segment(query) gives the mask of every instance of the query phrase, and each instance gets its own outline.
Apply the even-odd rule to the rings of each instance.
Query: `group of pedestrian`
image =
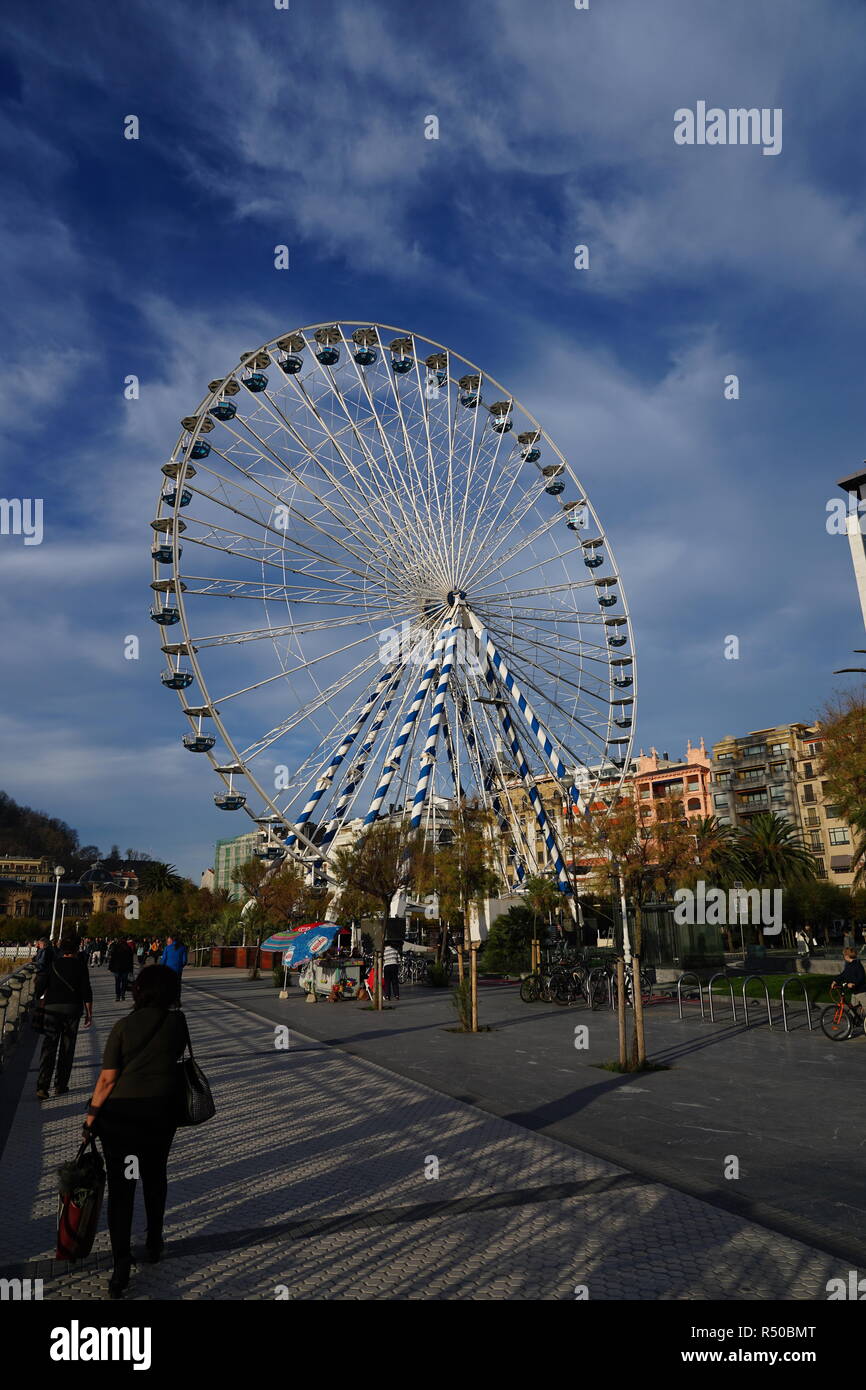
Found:
[[[188,1022],[179,1007],[182,972],[187,960],[186,947],[170,934],[156,964],[144,965],[131,983],[132,1010],[114,1023],[105,1045],[100,1072],[88,1104],[84,1127],[85,1138],[95,1133],[103,1146],[108,1186],[108,1223],[113,1259],[109,1298],[120,1299],[129,1282],[132,1262],[131,1237],[136,1181],[128,1176],[130,1156],[135,1156],[142,1185],[147,1224],[144,1260],[158,1262],[164,1245],[163,1227],[167,1195],[167,1161],[177,1126],[181,1084],[178,1063],[189,1041]],[[83,1017],[85,1030],[93,1024],[93,995],[87,956],[77,935],[66,933],[56,949],[43,937],[36,958],[36,1001],[44,1013],[44,1036],[37,1082],[37,1098],[47,1100],[53,1075],[57,1097],[69,1091],[78,1031]],[[118,937],[108,949],[108,964],[117,984],[117,999],[123,1000],[133,973],[133,944]]]

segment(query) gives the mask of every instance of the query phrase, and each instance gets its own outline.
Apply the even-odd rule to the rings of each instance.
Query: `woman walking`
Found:
[[[84,1125],[93,1126],[102,1143],[108,1179],[108,1222],[114,1265],[108,1297],[118,1300],[129,1283],[131,1268],[131,1235],[137,1176],[141,1176],[147,1224],[144,1260],[157,1263],[163,1250],[163,1225],[167,1194],[167,1161],[176,1130],[181,1093],[179,1059],[189,1038],[185,1015],[173,1006],[177,997],[177,976],[170,968],[159,965],[145,967],[133,984],[133,1010],[114,1025],[106,1043],[102,1065]],[[130,1158],[138,1160],[131,1174]]]
[[[45,1011],[45,1030],[37,1082],[37,1097],[41,1100],[48,1099],[51,1081],[56,1065],[55,1096],[63,1095],[68,1091],[81,1015],[85,1015],[85,1029],[92,1024],[92,992],[86,958],[79,951],[79,938],[72,933],[62,938],[57,952],[46,958],[45,972],[37,975],[36,994]]]

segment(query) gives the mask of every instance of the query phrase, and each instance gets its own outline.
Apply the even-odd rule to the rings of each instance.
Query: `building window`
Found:
[[[812,762],[805,762],[803,769],[803,776],[808,779],[811,779],[814,775]]]
[[[811,850],[821,851],[823,848],[822,836],[820,831],[811,831],[810,834]]]
[[[816,875],[822,878],[826,878],[826,870],[823,858],[816,858],[815,862],[816,866]]]
[[[851,843],[848,829],[829,829],[829,836],[831,845],[842,845]]]
[[[695,777],[693,778],[689,778],[688,783],[688,790],[699,790],[700,783],[699,782],[699,778]]]
[[[642,785],[640,791],[641,798],[645,798],[649,797],[650,793],[650,789],[649,785]]]
[[[735,759],[733,753],[720,753],[717,758],[718,763],[726,763],[731,762]]]
[[[838,819],[841,815],[841,808],[837,805],[834,804],[825,806],[825,813],[828,818],[833,819]]]
[[[690,811],[701,811],[701,803],[700,798],[691,798],[688,800],[687,809]]]
[[[716,794],[714,797],[714,805],[721,808],[726,808],[728,805],[728,796]]]
[[[769,752],[774,755],[783,754],[787,751],[788,745],[785,743],[774,743],[769,745]]]
[[[809,803],[816,803],[816,798],[814,785],[808,784],[804,788],[804,802]]]
[[[817,756],[822,752],[823,744],[820,742],[810,742],[807,746],[807,751],[810,756]]]
[[[770,791],[771,798],[778,801],[786,799],[787,793],[785,786],[773,786]]]

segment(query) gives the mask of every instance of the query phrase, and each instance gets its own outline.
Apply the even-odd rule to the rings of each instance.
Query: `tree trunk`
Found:
[[[478,973],[477,969],[478,943],[472,942],[470,946],[470,1003],[471,1031],[475,1033],[479,1032],[478,1019]]]
[[[253,954],[253,961],[249,971],[248,978],[251,980],[257,980],[259,977],[259,971],[262,935],[257,936],[256,945]]]
[[[374,943],[374,969],[375,973],[374,1008],[378,1011],[382,1011],[383,1005],[382,985],[384,948],[388,925],[390,918],[390,903],[384,910],[380,941]]]
[[[640,978],[640,955],[634,954],[632,960],[632,977],[633,1003],[635,1019],[635,1041],[636,1053],[635,1062],[636,1068],[641,1068],[646,1064],[647,1054],[646,1050],[645,1027]]]
[[[634,1019],[634,1035],[632,1053],[632,1065],[635,1070],[646,1064],[646,1050],[645,1027],[640,981],[640,962],[642,951],[642,911],[640,902],[635,901],[634,939],[631,964]]]
[[[617,1012],[619,1059],[620,1066],[625,1069],[628,1062],[626,1036],[625,1003],[625,971],[623,957],[618,957],[616,963],[616,974],[618,1007]]]

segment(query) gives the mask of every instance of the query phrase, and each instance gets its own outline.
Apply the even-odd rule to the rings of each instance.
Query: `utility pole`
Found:
[[[847,520],[847,529],[854,571],[864,624],[866,626],[866,537],[862,529],[866,522],[866,504],[866,491],[866,469],[840,479],[838,485],[849,497],[849,506]]]

